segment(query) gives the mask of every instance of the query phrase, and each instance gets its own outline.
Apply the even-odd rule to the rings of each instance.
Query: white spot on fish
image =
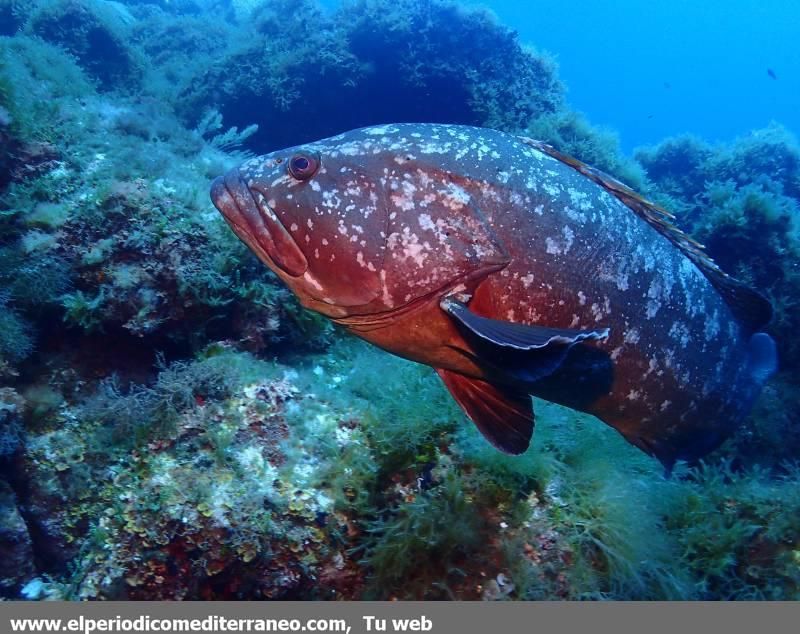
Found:
[[[587,193],[573,188],[569,188],[568,192],[571,202],[581,210],[584,211],[588,211],[592,206]]]
[[[416,191],[416,187],[410,181],[402,181],[402,194],[392,194],[391,199],[394,205],[405,211],[412,211],[415,207],[414,198],[414,194]]]
[[[634,328],[630,328],[632,329],[626,331],[624,337],[624,342],[628,344],[637,344],[640,340],[640,334],[638,330]]]
[[[715,338],[719,335],[720,331],[719,315],[718,310],[715,309],[711,317],[706,320],[705,327],[705,336],[707,342]]]
[[[564,238],[565,243],[564,248],[564,253],[569,252],[574,240],[574,234],[569,226],[564,226],[562,231]]]
[[[438,191],[438,193],[442,194],[442,203],[452,210],[457,211],[459,210],[469,203],[471,198],[468,192],[458,185],[454,183],[448,183],[444,189]]]
[[[397,128],[394,128],[390,126],[376,126],[365,130],[365,134],[373,136],[382,136],[391,133],[397,132]]]
[[[386,283],[386,271],[381,269],[380,274],[380,278],[382,287],[382,300],[385,306],[389,308],[394,308],[394,302],[388,290]]]
[[[560,193],[560,189],[556,186],[549,183],[544,183],[543,188],[548,195],[552,197],[557,197]]]
[[[304,281],[305,281],[312,285],[316,290],[322,290],[323,286],[308,272],[306,272],[303,277]]]

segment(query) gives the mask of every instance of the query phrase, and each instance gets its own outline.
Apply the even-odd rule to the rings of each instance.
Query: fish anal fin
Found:
[[[559,151],[546,143],[526,137],[519,137],[522,142],[557,160],[574,169],[603,188],[630,209],[667,239],[693,262],[724,299],[734,316],[750,335],[762,328],[771,320],[773,309],[768,299],[753,289],[722,271],[705,251],[703,246],[673,224],[674,215],[658,205],[646,199],[630,188],[611,176]]]
[[[518,455],[527,451],[533,433],[534,419],[531,397],[526,393],[442,369],[436,370],[453,397],[482,434],[494,447],[507,454]]]

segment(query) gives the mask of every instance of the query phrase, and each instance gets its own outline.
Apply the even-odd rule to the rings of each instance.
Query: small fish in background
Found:
[[[767,71],[767,75],[772,79],[777,81],[779,79],[778,78],[776,74],[772,68],[768,68]]]
[[[434,367],[455,400],[493,446],[512,455],[527,450],[534,428],[531,394],[594,415],[619,431],[627,440],[671,468],[677,459],[696,460],[717,447],[749,411],[764,382],[776,368],[776,344],[762,330],[771,317],[772,307],[764,297],[721,271],[692,239],[670,224],[670,215],[614,179],[538,141],[491,130],[452,125],[400,124],[369,127],[255,158],[214,181],[210,196],[233,230],[296,294],[301,303],[386,351]]]
[[[672,87],[670,83],[668,82],[664,82],[663,85],[664,89],[669,90],[671,90]]]

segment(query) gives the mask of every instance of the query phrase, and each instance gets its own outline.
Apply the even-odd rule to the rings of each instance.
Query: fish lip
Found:
[[[210,194],[214,204],[237,235],[273,270],[294,278],[304,274],[308,267],[308,262],[296,243],[283,225],[274,210],[269,207],[262,192],[256,189],[260,201],[256,199],[253,188],[244,178],[239,169],[234,169],[213,181]]]
[[[238,169],[233,169],[223,176],[217,177],[212,183],[210,193],[211,201],[239,237],[260,255],[267,255],[274,246],[272,238],[262,216],[263,212],[257,203]],[[261,247],[264,243],[267,248]]]

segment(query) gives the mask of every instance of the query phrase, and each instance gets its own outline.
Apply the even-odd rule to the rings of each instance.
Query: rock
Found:
[[[19,512],[15,495],[9,484],[4,480],[0,480],[0,595],[8,597],[16,597],[20,588],[36,575],[34,563],[32,542],[25,523]]]
[[[47,41],[62,47],[74,55],[86,72],[97,80],[104,89],[115,88],[128,88],[140,78],[142,65],[142,55],[129,44],[131,27],[135,21],[124,5],[114,2],[79,0],[57,0],[53,2],[43,3],[33,15],[27,25],[27,30]]]

